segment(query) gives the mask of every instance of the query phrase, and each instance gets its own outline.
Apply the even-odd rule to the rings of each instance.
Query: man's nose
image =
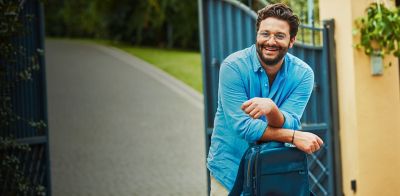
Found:
[[[271,45],[275,45],[277,43],[275,39],[275,36],[272,36],[271,34],[271,36],[267,41],[268,44]]]

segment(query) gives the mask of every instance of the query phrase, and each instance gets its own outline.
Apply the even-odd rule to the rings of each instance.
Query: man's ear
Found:
[[[295,42],[296,38],[296,36],[295,36],[291,38],[290,39],[289,48],[292,48]]]

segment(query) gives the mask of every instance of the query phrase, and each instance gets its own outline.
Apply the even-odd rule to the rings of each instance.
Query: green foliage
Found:
[[[22,15],[25,0],[12,0],[0,1],[0,86],[0,177],[0,184],[1,186],[0,193],[7,195],[45,195],[45,187],[34,183],[24,174],[23,163],[20,159],[22,155],[30,150],[29,146],[17,142],[12,136],[13,131],[15,131],[14,124],[19,123],[26,123],[38,130],[47,125],[42,121],[36,122],[28,120],[15,113],[14,100],[13,93],[18,85],[22,85],[25,82],[29,82],[33,80],[32,74],[40,68],[38,61],[38,55],[42,54],[41,50],[37,50],[35,54],[28,56],[24,47],[18,41],[17,39],[30,33],[24,27],[24,22],[30,22],[34,20],[34,17],[30,15]],[[22,70],[16,71],[16,67],[22,62],[27,63]]]
[[[46,13],[45,14],[47,33],[51,35],[62,35],[72,37],[82,36],[97,37],[101,36],[104,32],[104,28],[102,25],[101,20],[98,16],[97,9],[96,10],[97,5],[101,1],[89,1],[71,0],[66,1],[47,1],[45,8]]]
[[[307,1],[309,0],[253,0],[251,1],[252,3],[251,8],[255,11],[257,11],[262,8],[269,4],[278,3],[283,3],[287,5],[292,9],[295,14],[299,16],[301,23],[304,24],[310,25],[312,24],[308,24],[308,12]],[[312,0],[314,1],[313,14],[314,18],[313,19],[315,23],[316,26],[319,26],[320,21],[319,16],[319,0]],[[246,4],[250,1],[248,0],[240,0],[242,3]]]
[[[397,57],[400,57],[400,50],[399,46],[400,42],[400,20],[399,9],[395,8],[391,9],[388,8],[383,4],[372,3],[366,10],[366,16],[363,17],[356,20],[356,29],[355,33],[360,33],[360,42],[356,46],[356,48],[364,50],[365,54],[370,56],[373,55],[383,56],[392,54]]]
[[[308,12],[312,10],[308,10],[308,3],[307,5],[308,0],[251,0],[252,5],[249,7],[256,12],[260,9],[264,7],[269,4],[279,3],[283,3],[287,5],[292,9],[295,14],[299,16],[301,25],[319,27],[321,26],[319,15],[319,0],[313,0],[314,6],[312,11],[313,13],[312,24],[309,23],[309,17]],[[312,30],[308,28],[303,28],[300,26],[297,34],[296,41],[298,43],[315,46],[322,46],[322,33],[319,31]],[[249,0],[239,0],[244,4],[248,5]]]
[[[0,85],[0,116],[2,117],[0,120],[0,126],[1,130],[9,126],[14,122],[21,119],[21,117],[13,112],[12,101],[12,97],[11,95],[16,86],[20,83],[31,79],[33,72],[39,69],[38,59],[37,55],[27,56],[26,54],[25,48],[13,41],[19,37],[27,34],[26,30],[23,25],[22,20],[28,21],[32,20],[32,16],[22,16],[21,11],[22,10],[24,1],[20,0],[14,0],[12,1],[0,1],[0,21],[2,21],[0,31]],[[19,71],[14,74],[13,70],[18,64],[17,58],[25,59],[28,62],[24,69]]]
[[[6,195],[31,195],[28,193],[33,193],[38,196],[44,196],[46,192],[44,187],[40,185],[34,185],[25,175],[23,171],[22,164],[20,160],[20,156],[26,155],[30,150],[30,146],[18,143],[14,138],[8,138],[0,137],[0,162],[1,166],[0,173],[0,185],[7,188],[1,191],[3,193]]]
[[[89,0],[85,1],[77,0],[70,0],[66,1],[48,1],[46,8],[46,27],[47,35],[59,37],[76,37],[97,38],[106,39],[139,45],[148,45],[166,47],[177,47],[194,49],[198,49],[198,26],[197,1],[161,0],[122,0],[118,1],[108,0]]]

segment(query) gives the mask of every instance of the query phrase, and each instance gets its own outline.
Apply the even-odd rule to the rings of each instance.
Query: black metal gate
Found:
[[[309,175],[312,191],[317,195],[342,195],[341,178],[341,168],[338,129],[338,116],[335,57],[334,38],[334,20],[323,21],[323,28],[301,25],[298,34],[298,40],[293,48],[289,51],[309,64],[314,71],[315,75],[315,83],[313,92],[302,118],[302,129],[312,132],[320,136],[324,140],[325,144],[323,148],[316,153],[309,156]],[[210,138],[212,133],[215,113],[217,108],[218,78],[220,64],[229,54],[247,47],[254,43],[256,38],[255,27],[256,13],[248,7],[238,1],[230,0],[198,0],[199,6],[200,34],[203,69],[205,112],[205,123],[206,149],[207,155],[210,142]]]
[[[8,94],[11,99],[12,109],[15,114],[9,127],[0,131],[0,137],[13,137],[18,143],[27,144],[31,151],[21,153],[11,152],[15,154],[20,161],[23,174],[29,181],[33,185],[40,185],[44,188],[43,192],[39,191],[47,195],[51,194],[48,138],[47,117],[47,104],[44,50],[44,28],[43,3],[39,0],[33,0],[23,1],[12,1],[17,4],[21,11],[19,13],[22,23],[22,33],[11,39],[11,45],[15,53],[12,57],[13,59],[10,64],[5,64],[5,75],[6,80],[14,82],[12,87],[6,89],[3,85],[1,93]],[[0,184],[1,188],[0,195],[6,195],[15,191],[10,188],[19,185],[10,185],[9,183],[14,181],[8,176],[2,176],[4,184]],[[38,190],[27,190],[24,195],[36,195]],[[2,6],[6,5],[3,1]]]

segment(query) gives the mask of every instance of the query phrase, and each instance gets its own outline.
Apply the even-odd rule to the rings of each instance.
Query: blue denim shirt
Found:
[[[249,144],[260,139],[268,125],[268,121],[264,116],[259,119],[253,119],[241,110],[242,103],[254,97],[263,97],[272,99],[279,108],[284,116],[285,120],[282,128],[293,129],[300,129],[300,119],[311,94],[314,83],[314,75],[312,69],[304,62],[298,58],[288,53],[284,56],[284,62],[275,79],[272,86],[269,84],[268,77],[261,65],[257,55],[255,45],[243,50],[233,53],[224,60],[221,65],[219,79],[218,102],[218,106],[214,121],[214,129],[211,139],[211,143],[207,160],[207,166],[214,177],[230,191],[233,186],[240,161]]]

